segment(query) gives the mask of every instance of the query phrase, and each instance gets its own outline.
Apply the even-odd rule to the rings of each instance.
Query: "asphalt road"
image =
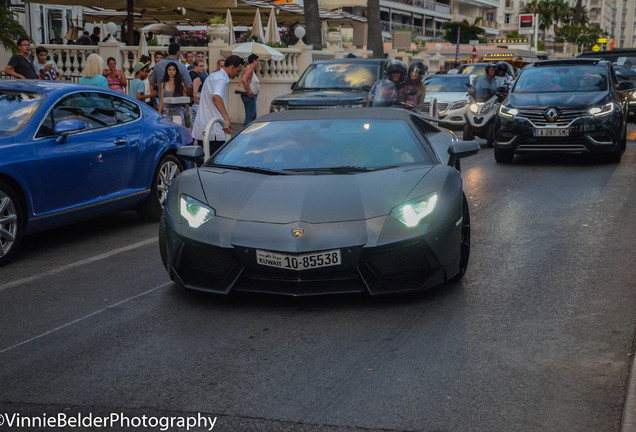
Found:
[[[189,430],[212,430],[198,416],[216,418],[213,431],[356,431],[620,431],[636,330],[636,132],[632,126],[627,151],[620,164],[601,164],[576,156],[522,157],[512,165],[497,165],[490,148],[462,162],[465,188],[471,206],[472,252],[468,272],[461,282],[416,295],[380,300],[357,297],[304,299],[252,296],[224,299],[180,291],[170,281],[159,259],[156,223],[142,223],[132,211],[29,237],[24,242],[19,259],[0,270],[0,415],[0,431],[29,430],[187,430],[153,417],[189,417],[200,422]],[[106,416],[120,422],[105,428],[86,423],[80,428],[8,427],[12,414],[22,419]],[[145,415],[150,428],[139,427]]]

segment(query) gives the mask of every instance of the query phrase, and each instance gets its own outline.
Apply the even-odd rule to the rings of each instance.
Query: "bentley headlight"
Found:
[[[393,217],[394,217],[408,227],[414,227],[418,225],[420,221],[431,213],[434,209],[437,200],[437,196],[436,194],[423,199],[416,199],[393,209],[391,213]]]
[[[588,113],[593,116],[600,116],[607,115],[613,112],[614,107],[614,103],[609,103],[600,107],[593,107],[588,109]]]
[[[191,228],[197,228],[213,218],[215,215],[215,210],[197,200],[189,196],[182,194],[180,197],[180,214],[188,223]]]
[[[270,113],[275,112],[279,112],[286,111],[287,109],[285,105],[273,104],[271,104],[270,107]]]
[[[517,109],[505,106],[506,105],[501,105],[499,111],[500,114],[505,117],[513,117],[519,114],[519,112]]]
[[[473,103],[469,105],[469,109],[472,113],[477,114],[479,113],[480,105],[477,103]]]

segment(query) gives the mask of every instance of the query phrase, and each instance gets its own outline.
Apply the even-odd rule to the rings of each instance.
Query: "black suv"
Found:
[[[271,103],[270,112],[276,112],[295,109],[349,108],[366,106],[369,92],[375,82],[385,77],[385,67],[388,60],[380,59],[343,59],[337,60],[316,61],[310,64],[301,76],[300,80],[292,85],[292,94],[276,97]]]
[[[598,59],[570,59],[542,61],[526,66],[499,109],[495,132],[494,153],[497,162],[510,163],[516,153],[545,152],[577,152],[603,154],[609,161],[619,162],[626,147],[627,97],[631,94],[632,84],[628,82],[619,83],[611,62]]]
[[[611,61],[618,77],[620,81],[628,81],[632,83],[634,88],[636,88],[636,49],[618,49],[609,51],[587,52],[579,55],[578,58],[600,58],[606,60]],[[633,92],[629,98],[629,107],[628,112],[630,121],[636,122],[636,92]]]

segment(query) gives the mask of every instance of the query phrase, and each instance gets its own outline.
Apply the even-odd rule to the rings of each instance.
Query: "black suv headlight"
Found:
[[[502,116],[512,118],[519,114],[519,110],[515,108],[509,107],[504,105],[500,105],[499,112]]]

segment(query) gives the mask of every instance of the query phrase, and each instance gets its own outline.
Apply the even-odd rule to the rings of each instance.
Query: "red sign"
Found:
[[[610,51],[614,49],[615,45],[615,39],[611,39],[610,44],[609,42],[608,50],[610,50]]]
[[[473,60],[476,59],[477,55],[476,45],[475,47],[473,44],[472,54],[472,58]]]

